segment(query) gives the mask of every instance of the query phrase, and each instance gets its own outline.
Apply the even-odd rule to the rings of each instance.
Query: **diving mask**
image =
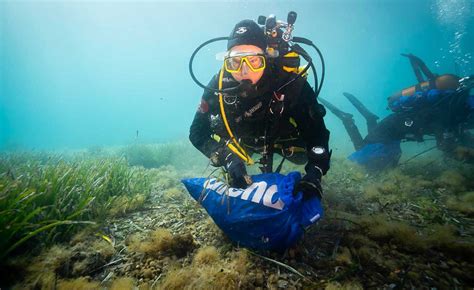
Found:
[[[227,72],[232,73],[237,73],[241,71],[244,63],[245,62],[247,66],[250,70],[254,72],[258,72],[264,70],[266,67],[265,54],[257,54],[253,52],[251,53],[241,53],[231,54],[225,57],[224,62],[224,67]]]

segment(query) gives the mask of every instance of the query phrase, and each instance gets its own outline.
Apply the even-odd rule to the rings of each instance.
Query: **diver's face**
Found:
[[[243,61],[240,70],[237,72],[233,72],[231,73],[234,79],[240,82],[243,80],[251,80],[252,84],[256,84],[260,80],[264,73],[264,69],[258,70],[256,71],[251,69],[246,61]],[[263,55],[263,50],[257,46],[251,45],[239,45],[231,48],[228,55],[231,57],[242,55]],[[252,57],[248,57],[249,61],[254,62],[259,60],[254,60],[250,58]],[[254,63],[251,64],[254,65]]]

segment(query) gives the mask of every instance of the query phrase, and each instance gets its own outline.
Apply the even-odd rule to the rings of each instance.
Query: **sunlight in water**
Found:
[[[462,50],[462,44],[467,32],[466,24],[472,16],[473,8],[473,2],[468,0],[439,0],[434,2],[431,8],[433,12],[434,12],[439,23],[447,29],[450,35],[449,44],[447,53],[454,59],[457,73],[461,74],[465,74],[468,72],[472,57],[471,53]],[[439,67],[439,62],[437,61],[434,63]],[[446,58],[446,55],[441,58]]]

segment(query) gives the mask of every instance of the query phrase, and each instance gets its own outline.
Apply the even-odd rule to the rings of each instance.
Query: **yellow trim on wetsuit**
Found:
[[[240,158],[245,161],[248,165],[253,165],[255,162],[240,145],[234,136],[228,123],[224,108],[223,97],[222,93],[219,93],[219,99],[220,109],[223,121],[230,138],[233,143],[233,144],[229,142],[226,142],[226,146]],[[219,77],[218,90],[222,90],[224,68],[223,66],[220,72]]]

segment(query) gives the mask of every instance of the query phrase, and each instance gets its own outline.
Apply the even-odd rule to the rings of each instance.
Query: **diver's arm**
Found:
[[[211,117],[217,117],[220,113],[218,97],[212,92],[206,90],[204,93],[190,129],[190,133],[189,137],[192,144],[208,158],[213,166],[223,166],[230,177],[230,186],[236,188],[245,188],[253,182],[247,174],[245,165],[241,159],[228,148],[222,139],[218,143],[212,136],[215,132],[215,127],[214,122]],[[217,88],[217,76],[215,76],[208,86],[213,88]]]
[[[210,158],[212,153],[216,152],[221,145],[215,140],[211,137],[214,132],[212,131],[210,121],[210,117],[211,113],[216,111],[218,103],[216,102],[217,96],[212,92],[205,90],[203,95],[201,99],[201,102],[196,113],[195,114],[194,119],[191,125],[190,130],[189,138],[192,144],[207,157]],[[208,86],[211,87],[216,87],[217,82],[217,78],[215,76],[211,81]]]
[[[323,176],[329,169],[330,154],[328,145],[330,132],[326,128],[324,121],[325,110],[323,106],[318,103],[316,99],[315,94],[308,82],[305,82],[302,89],[297,106],[293,110],[293,116],[301,133],[302,137],[306,144],[308,155],[308,163],[305,168],[307,173],[311,170],[316,169]],[[322,148],[324,152],[320,154],[314,152],[313,148]]]
[[[190,130],[189,138],[192,144],[201,152],[210,159],[211,154],[216,151],[219,146],[218,142],[211,138],[212,132],[210,129],[210,126],[208,118],[205,113],[198,112],[196,113],[192,124]]]

